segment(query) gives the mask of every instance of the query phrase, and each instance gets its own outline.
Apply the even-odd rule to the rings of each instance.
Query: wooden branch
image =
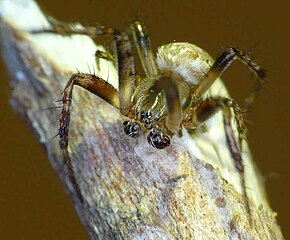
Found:
[[[90,38],[83,36],[62,37],[51,34],[30,35],[29,30],[41,29],[50,25],[33,0],[0,0],[0,28],[2,48],[1,52],[7,65],[13,88],[12,99],[13,107],[32,130],[46,150],[51,163],[64,185],[91,239],[283,239],[280,229],[266,199],[263,186],[259,180],[246,143],[243,157],[246,167],[246,183],[249,188],[248,192],[253,221],[250,225],[241,191],[239,175],[236,171],[226,145],[221,117],[219,113],[207,123],[204,129],[190,135],[184,132],[182,137],[174,136],[172,146],[164,150],[154,149],[148,145],[144,136],[136,140],[129,139],[123,132],[122,123],[124,119],[117,110],[100,99],[75,86],[72,110],[69,149],[77,181],[84,197],[83,205],[78,199],[70,182],[65,168],[57,141],[50,140],[57,130],[50,124],[59,118],[59,110],[41,110],[55,105],[68,79],[76,70],[88,72],[88,67],[98,70],[95,64],[94,53],[98,47],[103,50],[102,46],[96,46]],[[117,88],[117,75],[114,66],[108,61],[100,60],[100,69],[97,74],[107,80]],[[226,91],[220,81],[213,87],[212,92]]]

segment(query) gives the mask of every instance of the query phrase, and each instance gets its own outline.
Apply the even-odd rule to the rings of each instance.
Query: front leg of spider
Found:
[[[201,101],[195,106],[194,110],[191,114],[190,120],[184,121],[183,126],[187,128],[187,127],[198,126],[206,121],[214,115],[217,111],[221,110],[223,113],[224,124],[224,128],[226,139],[226,143],[235,165],[236,169],[240,175],[241,179],[241,183],[246,209],[249,215],[249,222],[252,219],[248,195],[246,189],[245,175],[244,166],[242,158],[240,149],[238,146],[233,128],[231,124],[232,115],[232,111],[233,111],[236,123],[239,127],[238,126],[239,135],[244,137],[245,128],[240,107],[233,99],[220,97],[212,97]]]
[[[100,97],[109,103],[117,108],[119,107],[119,102],[118,93],[116,89],[104,80],[94,75],[88,74],[79,73],[72,75],[70,79],[66,85],[63,93],[62,102],[63,103],[59,121],[59,132],[58,130],[59,138],[59,144],[63,154],[64,160],[67,166],[70,180],[81,202],[83,202],[83,197],[81,191],[77,182],[75,176],[72,163],[69,154],[68,150],[69,136],[69,129],[71,109],[72,97],[74,85],[77,85],[91,92]]]
[[[135,84],[137,76],[134,63],[132,47],[128,37],[125,33],[120,33],[114,29],[114,38],[116,42],[117,55],[119,82],[119,92],[111,85],[103,79],[91,74],[77,73],[72,75],[65,87],[62,100],[63,104],[59,124],[59,135],[60,139],[59,141],[60,147],[63,153],[64,159],[68,169],[70,180],[80,200],[83,202],[83,198],[78,184],[76,180],[68,150],[68,141],[70,118],[70,109],[71,107],[73,88],[75,84],[93,93],[121,111],[124,116],[128,116],[131,109],[131,97],[133,94]],[[132,120],[130,120],[125,125],[125,132],[132,137],[139,136],[141,131],[140,125]],[[68,33],[72,35],[72,32]]]
[[[197,124],[206,121],[218,109],[222,109],[224,118],[224,125],[226,140],[229,150],[235,165],[236,170],[238,171],[241,177],[241,182],[243,194],[245,197],[245,202],[250,222],[252,221],[250,205],[246,187],[244,166],[241,154],[242,150],[242,142],[245,137],[245,128],[241,109],[235,101],[230,99],[217,98],[219,99],[207,99],[200,102],[196,101],[197,104],[193,104],[192,108],[195,110],[194,114],[195,116],[193,124]],[[251,108],[253,101],[261,87],[264,85],[266,77],[264,69],[259,66],[246,54],[242,50],[230,47],[225,50],[216,60],[213,65],[203,79],[199,82],[197,86],[192,89],[192,94],[196,99],[200,99],[203,94],[207,91],[214,82],[230,65],[233,61],[237,59],[243,62],[258,78],[258,82],[249,99],[253,100],[247,102],[246,108]],[[231,111],[234,112],[237,128],[239,135],[239,144],[237,144],[232,126],[231,125]]]

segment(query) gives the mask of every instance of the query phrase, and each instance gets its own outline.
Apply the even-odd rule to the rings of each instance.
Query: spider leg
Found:
[[[132,104],[131,100],[135,89],[135,86],[138,81],[139,77],[136,72],[133,49],[128,35],[125,32],[121,33],[115,30],[114,37],[116,44],[117,57],[117,61],[119,84],[119,106],[121,113],[125,116],[129,116],[131,108],[132,108]]]
[[[151,48],[150,43],[149,35],[144,24],[140,21],[138,20],[134,20],[129,26],[128,32],[132,37],[140,59],[141,63],[142,66],[146,76],[148,77],[153,76],[158,74],[158,72],[154,59]]]
[[[70,79],[66,85],[63,93],[62,102],[63,103],[59,121],[59,128],[58,132],[59,138],[59,144],[63,154],[65,162],[67,166],[70,180],[80,200],[83,202],[83,198],[79,186],[76,181],[70,157],[69,158],[68,147],[69,129],[72,97],[73,89],[74,85],[77,85],[91,92],[100,97],[118,109],[119,105],[118,93],[116,89],[108,83],[102,79],[94,75],[88,74],[78,73],[73,75],[72,75]]]
[[[128,33],[124,32],[120,32],[111,28],[102,27],[99,31],[96,28],[95,32],[102,35],[105,34],[113,34],[116,45],[116,51],[118,72],[119,84],[119,108],[121,113],[125,116],[131,117],[130,113],[132,106],[132,98],[135,88],[139,81],[139,77],[136,71],[134,56],[134,50],[129,37],[132,37],[136,48],[139,55],[140,60],[146,76],[150,77],[157,74],[157,69],[154,60],[150,45],[149,37],[145,29],[145,27],[141,22],[136,20],[131,23],[128,29]]]
[[[30,31],[30,32],[34,34],[49,33],[62,35],[67,36],[75,34],[85,35],[94,38],[107,35],[108,34],[113,34],[115,29],[111,28],[107,28],[103,26],[99,25],[95,26],[80,26],[76,27],[76,24],[72,24],[59,21],[53,18],[48,18],[48,20],[51,26],[51,28],[41,29],[37,29]]]
[[[150,94],[153,94],[156,99],[157,94],[164,92],[165,96],[165,100],[167,111],[168,117],[165,119],[167,120],[166,125],[170,130],[174,130],[179,127],[179,125],[181,121],[181,112],[182,108],[179,95],[179,92],[175,82],[174,81],[171,77],[163,75],[161,75],[156,82],[151,88],[150,90]]]
[[[203,79],[199,83],[191,92],[198,98],[204,94],[214,82],[230,65],[233,61],[237,59],[244,63],[258,78],[258,80],[255,86],[251,95],[245,100],[246,104],[245,110],[250,110],[256,96],[266,81],[266,77],[265,70],[258,65],[246,54],[241,50],[233,47],[229,47],[221,53],[219,57],[215,61],[213,65]]]
[[[76,181],[72,165],[67,148],[68,146],[68,137],[70,118],[70,109],[72,98],[73,85],[77,85],[93,93],[117,108],[118,108],[123,115],[128,116],[132,107],[131,100],[138,78],[135,68],[134,55],[131,43],[127,34],[123,32],[120,32],[112,28],[107,28],[102,26],[92,27],[78,27],[53,21],[51,22],[52,28],[48,29],[35,30],[31,32],[36,34],[47,33],[53,33],[63,35],[68,35],[79,34],[88,36],[94,38],[101,36],[110,35],[115,39],[115,48],[117,55],[117,61],[119,84],[119,92],[111,85],[102,79],[92,74],[87,74],[79,73],[72,75],[65,88],[62,100],[63,104],[59,124],[59,135],[60,139],[59,141],[60,147],[63,153],[64,159],[67,165],[70,179],[73,185],[75,190],[81,201],[83,201],[80,189]],[[103,56],[103,53],[98,52],[95,54]]]
[[[238,146],[233,128],[231,124],[232,114],[232,110],[235,116],[235,120],[237,124],[237,128],[239,135],[239,140],[243,139],[245,132],[245,128],[240,107],[238,105],[233,99],[227,98],[217,97],[213,97],[200,101],[197,106],[192,109],[192,114],[191,118],[183,122],[183,126],[188,127],[192,126],[197,126],[209,119],[209,118],[219,110],[223,110],[223,118],[225,134],[226,138],[226,142],[235,165],[236,170],[239,172],[241,179],[241,183],[242,189],[247,211],[248,212],[250,221],[251,221],[251,213],[248,195],[247,193],[245,179],[245,173],[244,166],[241,154],[241,150]]]
[[[82,201],[82,195],[79,187],[76,181],[72,165],[67,148],[68,146],[68,137],[70,117],[70,109],[72,98],[73,85],[77,85],[93,93],[117,108],[119,108],[123,115],[128,116],[131,106],[131,99],[134,89],[137,76],[135,69],[134,59],[132,47],[128,37],[125,33],[121,33],[112,29],[116,45],[119,82],[119,93],[115,88],[105,81],[95,75],[79,73],[72,75],[65,88],[62,100],[63,104],[59,126],[59,133],[60,139],[59,141],[60,147],[63,153],[64,159],[68,167],[69,176],[74,188],[80,199]],[[99,36],[98,28],[90,28]],[[111,30],[102,32],[101,35],[111,33]],[[68,29],[67,34],[77,33],[70,31],[75,29]],[[86,28],[82,34],[86,34],[85,32]]]
[[[238,147],[235,137],[233,129],[231,125],[231,108],[232,106],[230,102],[232,100],[229,100],[224,102],[223,108],[224,116],[224,124],[227,143],[229,147],[230,153],[234,161],[235,165],[235,167],[239,173],[241,178],[241,184],[245,203],[247,212],[248,213],[250,224],[252,221],[252,217],[249,199],[247,192],[244,165],[241,154],[241,150]]]

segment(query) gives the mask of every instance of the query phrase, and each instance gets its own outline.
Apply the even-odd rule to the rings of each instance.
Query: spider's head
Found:
[[[159,149],[163,149],[169,146],[170,144],[170,138],[168,136],[164,135],[160,131],[156,129],[151,129],[153,130],[150,130],[147,136],[147,140],[149,144],[155,148]]]

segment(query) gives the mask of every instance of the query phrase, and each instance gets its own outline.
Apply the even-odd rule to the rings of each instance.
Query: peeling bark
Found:
[[[43,28],[49,24],[33,1],[15,0],[0,0],[0,30],[2,47],[1,52],[7,65],[13,87],[12,100],[13,109],[21,116],[37,137],[47,152],[50,162],[59,176],[91,239],[284,239],[275,218],[276,214],[270,209],[257,173],[251,161],[251,155],[243,155],[246,165],[247,182],[253,191],[249,193],[253,221],[250,225],[239,183],[239,176],[233,166],[225,145],[220,145],[225,136],[218,139],[205,131],[182,137],[175,137],[171,146],[164,150],[154,149],[148,145],[144,136],[137,140],[129,139],[123,132],[122,123],[124,119],[119,111],[102,100],[75,86],[72,110],[69,149],[76,177],[84,198],[83,205],[78,199],[70,182],[66,169],[62,167],[63,163],[61,154],[57,141],[50,141],[56,130],[50,123],[58,119],[58,111],[40,111],[51,106],[58,100],[65,84],[76,68],[81,71],[88,71],[87,65],[94,64],[94,51],[103,46],[95,46],[90,38],[82,36],[65,37],[52,35],[30,35],[29,30]],[[100,60],[100,70],[97,74],[107,80],[117,88],[117,75],[114,66],[105,60]],[[199,157],[193,148],[198,148],[203,157]],[[214,150],[204,150],[206,145],[211,145]],[[13,13],[21,11],[21,16]],[[217,117],[213,122],[221,120]]]

